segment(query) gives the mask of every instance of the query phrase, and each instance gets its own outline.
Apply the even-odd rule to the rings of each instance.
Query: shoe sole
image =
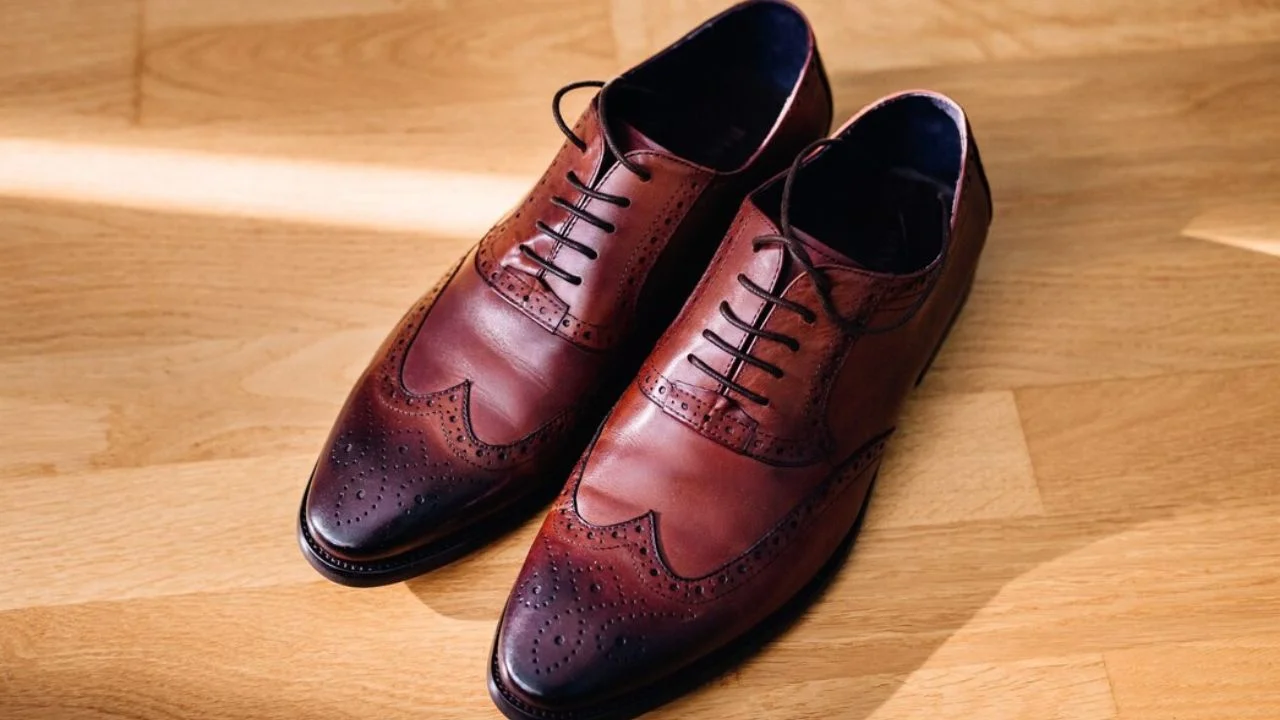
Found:
[[[488,676],[488,686],[491,699],[502,713],[511,720],[627,720],[657,708],[702,686],[720,676],[757,652],[787,629],[818,599],[847,559],[863,524],[879,471],[870,482],[853,527],[815,577],[779,609],[741,636],[676,673],[653,684],[633,690],[623,696],[609,699],[601,706],[559,711],[520,707],[521,702],[503,684],[499,676],[496,632],[491,653]],[[972,284],[971,278],[964,289],[958,305],[916,381],[916,387],[922,382],[968,301]]]

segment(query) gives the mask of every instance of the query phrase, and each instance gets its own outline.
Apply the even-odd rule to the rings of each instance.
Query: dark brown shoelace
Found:
[[[599,81],[581,81],[566,85],[555,93],[552,103],[553,116],[558,127],[568,140],[581,151],[587,151],[587,143],[576,135],[564,120],[560,107],[564,95],[574,90],[589,87],[600,88],[597,99],[600,132],[609,151],[617,162],[646,183],[652,178],[649,171],[624,157],[619,144],[608,127],[605,110],[606,83]],[[604,220],[560,196],[553,196],[550,204],[610,235],[617,230],[615,225]],[[565,176],[571,187],[582,196],[626,208],[631,204],[630,198],[601,192],[588,186],[570,170]],[[518,248],[524,256],[547,272],[573,285],[581,284],[582,278],[567,271],[539,254],[523,242]],[[539,219],[534,226],[542,233],[593,261],[598,257],[597,251],[557,230]]]
[[[753,240],[753,252],[769,245],[781,245],[815,285],[826,316],[846,334],[877,334],[890,331],[905,324],[928,296],[941,272],[935,272],[931,285],[899,320],[884,327],[869,328],[862,317],[845,318],[840,314],[831,295],[831,282],[828,276],[816,266],[804,244],[795,236],[790,221],[791,197],[795,179],[805,160],[816,150],[840,142],[837,137],[814,141],[798,154],[785,177],[779,212],[779,233],[759,236]],[[744,289],[766,302],[760,316],[765,315],[771,306],[777,306],[798,314],[806,324],[813,324],[818,317],[814,310],[760,287],[740,272],[736,279]],[[802,346],[798,339],[785,334],[754,327],[737,316],[725,300],[719,304],[719,312],[729,324],[744,333],[747,341],[759,338],[782,344],[794,353]],[[718,348],[743,363],[754,366],[777,378],[785,376],[782,369],[731,344],[710,329],[704,329],[701,336]],[[753,391],[713,368],[691,352],[685,359],[697,368],[720,383],[725,390],[732,391],[761,406],[769,406],[769,398]],[[944,242],[938,270],[944,265],[949,242]]]

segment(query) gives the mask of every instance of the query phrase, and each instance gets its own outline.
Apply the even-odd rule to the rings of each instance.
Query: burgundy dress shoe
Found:
[[[680,692],[770,633],[843,556],[841,548],[852,539],[904,398],[922,377],[967,297],[992,216],[989,191],[966,118],[953,100],[919,91],[888,98],[863,111],[834,136],[803,151],[789,171],[748,196],[694,294],[614,408],[549,514],[517,579],[496,635],[489,680],[492,698],[508,717],[577,720],[633,716]]]
[[[828,133],[831,119],[830,93],[809,25],[799,11],[787,3],[759,0],[738,5],[713,18],[679,41],[607,84],[584,81],[564,87],[553,99],[555,121],[568,139],[536,187],[407,313],[377,353],[340,413],[304,495],[297,530],[304,555],[325,577],[348,585],[374,585],[398,581],[441,564],[482,543],[555,495],[595,429],[696,283],[746,193],[781,169],[809,142]],[[582,87],[601,88],[575,126],[569,129],[558,110],[563,94]]]

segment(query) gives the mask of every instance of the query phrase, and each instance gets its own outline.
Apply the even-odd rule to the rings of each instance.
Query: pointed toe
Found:
[[[325,451],[312,474],[299,516],[299,537],[305,555],[322,574],[343,584],[366,585],[394,582],[423,571],[451,557],[479,531],[475,526],[486,516],[505,477],[459,461],[427,418],[408,421],[376,401],[371,387],[359,387],[340,416]]]

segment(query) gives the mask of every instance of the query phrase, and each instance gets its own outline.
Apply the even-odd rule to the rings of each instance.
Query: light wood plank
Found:
[[[0,0],[0,194],[0,224],[0,544],[12,581],[0,584],[0,718],[495,717],[483,680],[494,624],[540,518],[531,518],[482,551],[402,586],[352,592],[319,580],[298,554],[293,532],[301,486],[345,393],[395,319],[498,215],[563,142],[546,110],[551,93],[569,80],[610,77],[725,5],[704,0],[512,2],[508,0],[44,0]],[[791,631],[714,685],[654,714],[670,718],[1271,718],[1275,713],[1279,436],[1280,274],[1274,209],[1280,188],[1280,7],[1273,2],[996,0],[799,0],[814,22],[836,95],[837,122],[884,93],[925,85],[952,94],[969,109],[995,191],[996,219],[971,303],[900,423],[864,532],[831,588]],[[444,193],[398,190],[370,204],[343,187],[354,178],[422,177],[504,188],[434,222]],[[305,169],[295,195],[264,174],[249,189],[294,204],[224,203],[219,167]],[[185,175],[101,158],[179,159]],[[16,166],[11,150],[39,146],[39,164]],[[175,185],[175,193],[147,196],[146,180]],[[566,116],[575,116],[589,92],[567,98]]]
[[[400,12],[298,21],[156,30],[147,34],[146,67],[142,82],[142,120],[149,127],[213,126],[213,134],[236,128],[309,138],[312,145],[330,143],[336,127],[381,135],[388,155],[437,167],[531,171],[544,165],[561,138],[547,109],[553,91],[574,80],[608,78],[617,72],[607,5],[558,0],[511,13],[503,2],[425,4]],[[581,105],[566,104],[566,112]]]
[[[0,523],[5,529],[0,548],[7,559],[7,582],[0,586],[0,610],[104,600],[114,600],[314,581],[314,573],[305,565],[290,531],[296,518],[298,497],[315,457],[303,456],[168,465],[156,464],[133,470],[69,473],[47,478],[9,479],[0,484]]]
[[[152,31],[163,29],[256,24],[262,23],[350,17],[398,12],[410,8],[431,7],[455,9],[464,3],[447,0],[280,0],[268,3],[257,2],[253,0],[221,0],[215,3],[204,0],[147,0],[147,28]]]
[[[772,675],[787,679],[790,668],[803,667],[805,680],[823,680],[857,674],[908,674],[922,667],[1020,662],[1037,658],[1098,653],[1158,643],[1176,643],[1232,636],[1267,627],[1280,608],[1280,597],[1273,592],[1280,547],[1273,530],[1280,500],[1272,499],[1171,508],[1160,514],[1055,516],[864,532],[843,570],[821,601],[787,637],[757,659]]]
[[[985,519],[1037,515],[1043,511],[1012,393],[923,395],[906,406],[877,481],[876,501],[866,520],[868,529],[928,524],[941,524]]]
[[[104,407],[78,403],[19,399],[0,396],[0,427],[23,429],[23,442],[8,449],[0,461],[0,477],[11,476],[54,475],[82,470],[91,466],[94,457],[108,447],[109,410]]]
[[[379,329],[321,335],[300,333],[271,336],[253,340],[216,340],[169,344],[126,343],[118,350],[36,356],[0,361],[0,392],[14,408],[9,416],[20,422],[28,418],[48,434],[0,467],[10,470],[46,473],[50,468],[127,468],[187,461],[316,453],[346,393],[386,331]],[[62,417],[41,422],[56,407]]]
[[[1030,59],[1134,51],[1168,50],[1280,39],[1280,9],[1268,3],[1203,0],[1159,0],[1139,5],[1116,0],[1068,3],[1057,0],[986,0],[958,3],[947,0],[866,0],[854,4],[825,0],[795,0],[814,23],[828,64],[837,72],[860,72],[886,68],[975,62],[1000,59]],[[716,0],[661,0],[640,4],[630,0],[614,0],[615,11],[629,20],[616,26],[618,41],[628,59],[642,58],[647,47],[681,34],[702,19],[726,7]]]
[[[1089,381],[1269,365],[1280,355],[1280,328],[1275,321],[1275,309],[1280,306],[1280,261],[1188,239],[1134,236],[1124,229],[1096,226],[1091,237],[1081,237],[1073,227],[1019,237],[996,226],[968,306],[926,380],[926,390],[951,392],[1058,385]],[[1021,242],[1036,243],[1030,247],[1017,247]]]
[[[1055,513],[1128,512],[1145,508],[1175,508],[1187,504],[1279,495],[1280,463],[1280,406],[1275,401],[1275,389],[1280,386],[1280,365],[1234,372],[1173,374],[1149,379],[1019,390],[1017,398],[1045,509]]]
[[[0,0],[0,132],[56,126],[73,128],[93,120],[115,127],[128,123],[134,117],[136,93],[135,70],[139,32],[139,0],[42,0],[36,3],[19,0]]]
[[[359,593],[320,582],[297,586],[16,611],[0,614],[0,717],[60,720],[113,717],[147,719],[194,717],[229,720],[248,717],[278,719],[296,718],[299,712],[327,718],[411,718],[434,717],[489,718],[496,716],[484,688],[483,673],[489,638],[481,623],[452,620],[431,611],[401,585]]]
[[[1106,654],[1105,660],[1122,719],[1163,720],[1268,720],[1275,717],[1280,704],[1280,637],[1274,634],[1251,634],[1199,642],[1151,646]]]
[[[939,717],[1042,720],[1102,720],[1115,717],[1111,691],[1101,656],[1083,656],[989,665],[958,666],[936,669],[924,668],[906,676],[869,676],[808,681],[798,681],[754,671],[752,665],[715,686],[715,691],[700,692],[654,715],[661,717],[681,717],[741,719],[772,717],[819,720],[830,716],[871,720],[912,720],[922,717]]]
[[[475,239],[434,239],[389,233],[105,209],[96,206],[0,200],[0,227],[4,228],[8,251],[0,257],[0,272],[12,280],[0,289],[0,311],[13,320],[0,328],[0,356],[122,347],[122,343],[157,345],[196,340],[239,339],[299,331],[345,331],[372,326],[388,329],[405,309],[468,249]]]

